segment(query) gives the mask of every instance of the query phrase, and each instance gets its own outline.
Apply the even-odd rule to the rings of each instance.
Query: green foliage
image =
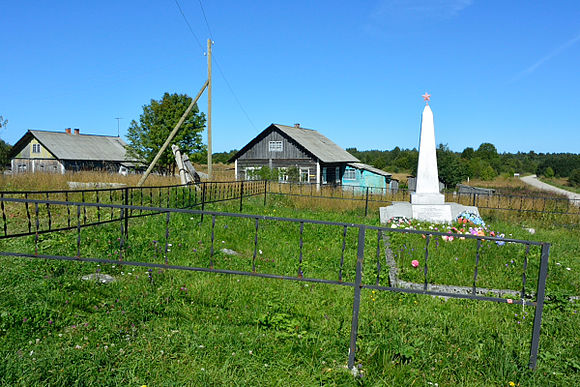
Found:
[[[0,139],[0,170],[1,170],[10,163],[10,160],[8,156],[12,147],[7,143]]]
[[[151,100],[150,104],[143,106],[143,111],[138,122],[133,119],[127,133],[128,143],[127,149],[129,157],[135,158],[147,164],[151,162],[193,99],[185,94],[173,94],[165,93],[160,100]],[[201,162],[207,148],[202,142],[201,132],[204,128],[206,120],[204,114],[200,113],[196,104],[187,117],[173,140],[173,144],[178,145],[182,153],[187,154],[192,162]],[[157,163],[158,169],[165,173],[173,169],[175,162],[170,146],[168,147]]]
[[[542,157],[542,160],[537,167],[536,171],[535,171],[538,176],[545,175],[547,167],[552,168],[555,177],[569,177],[574,169],[580,168],[580,155],[565,153],[558,154],[554,153],[555,154],[547,154]]]
[[[214,153],[213,152],[212,159],[214,163],[220,163],[227,164],[231,158],[232,157],[236,154],[238,150],[236,149],[235,149],[228,152],[224,152]],[[207,160],[204,162],[207,163]]]
[[[551,167],[547,167],[544,171],[544,176],[548,178],[554,177],[554,171]]]
[[[449,150],[448,145],[440,144],[437,150],[437,160],[439,179],[449,188],[453,188],[464,180],[469,176],[468,167],[460,158],[457,154]]]
[[[493,180],[497,175],[496,171],[493,169],[491,165],[487,165],[481,172],[480,177],[482,180],[489,181]]]
[[[6,128],[7,124],[8,124],[8,120],[6,119],[1,115],[0,116],[0,129],[5,128]]]
[[[580,187],[580,168],[577,168],[572,171],[570,175],[569,180],[570,185],[578,187]]]

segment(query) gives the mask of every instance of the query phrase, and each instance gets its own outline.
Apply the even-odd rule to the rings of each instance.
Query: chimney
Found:
[[[77,135],[81,134],[80,133],[80,129],[76,128],[74,130],[74,134]]]
[[[300,124],[299,123],[295,123],[294,126],[296,128],[300,128]]]
[[[65,128],[65,132],[68,134],[71,134],[71,128]]]

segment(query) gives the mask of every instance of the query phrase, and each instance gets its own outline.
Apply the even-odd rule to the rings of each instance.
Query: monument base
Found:
[[[437,205],[441,205],[445,204],[445,196],[440,193],[420,193],[412,192],[411,195],[411,204],[424,205],[429,205],[433,204]]]
[[[456,203],[432,204],[414,204],[407,202],[394,202],[391,206],[380,208],[380,222],[383,224],[393,217],[402,217],[435,223],[449,223],[455,220],[459,214],[465,211],[475,214],[479,216],[479,212],[476,206],[467,206]]]

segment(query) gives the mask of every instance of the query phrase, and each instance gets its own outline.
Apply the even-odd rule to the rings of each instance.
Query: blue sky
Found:
[[[271,123],[295,124],[318,130],[343,147],[363,149],[417,148],[423,92],[429,92],[435,119],[436,141],[458,151],[490,141],[502,152],[580,152],[580,129],[578,107],[580,84],[580,1],[411,0],[335,1],[221,1],[201,0],[209,26],[209,32],[199,0],[178,0],[196,37],[191,33],[174,0],[124,1],[0,1],[0,114],[10,121],[0,137],[12,145],[29,129],[62,130],[67,127],[80,128],[82,133],[117,135],[117,116],[123,136],[132,119],[138,119],[144,105],[170,91],[195,95],[206,79],[205,43],[211,32],[214,44],[213,137],[215,153],[241,147]],[[207,106],[205,94],[199,105],[203,112]]]

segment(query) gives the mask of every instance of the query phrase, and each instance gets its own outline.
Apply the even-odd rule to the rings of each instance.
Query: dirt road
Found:
[[[569,200],[580,207],[580,194],[578,194],[547,184],[537,179],[536,175],[531,175],[527,176],[521,178],[521,180],[528,184],[540,189],[547,191],[555,192],[561,194],[568,196],[571,199]]]

